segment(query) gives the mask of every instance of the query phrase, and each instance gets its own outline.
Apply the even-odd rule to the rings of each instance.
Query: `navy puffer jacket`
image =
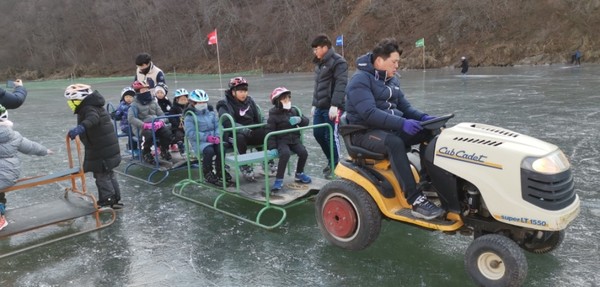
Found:
[[[357,60],[357,70],[349,82],[346,89],[347,97],[345,107],[347,118],[350,124],[358,124],[379,129],[401,131],[404,119],[412,119],[419,120],[423,117],[424,113],[411,106],[400,89],[400,82],[396,77],[392,76],[386,80],[386,72],[375,69],[372,62],[372,53],[361,56]]]
[[[26,98],[27,94],[26,89],[22,86],[16,86],[12,93],[1,88],[0,89],[0,104],[4,106],[7,109],[15,109],[21,106],[24,102]]]

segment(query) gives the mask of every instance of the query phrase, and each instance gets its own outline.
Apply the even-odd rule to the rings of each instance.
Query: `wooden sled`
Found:
[[[36,244],[20,248],[4,253],[0,253],[0,259],[17,254],[39,247],[101,229],[111,225],[116,220],[116,214],[114,210],[109,208],[99,208],[93,195],[86,192],[85,176],[82,165],[81,145],[78,136],[75,141],[78,161],[74,162],[70,139],[67,135],[66,140],[69,168],[46,175],[19,179],[16,184],[1,191],[6,193],[38,186],[43,186],[69,180],[71,184],[57,200],[20,208],[6,210],[6,218],[10,224],[0,231],[0,241],[7,239],[11,236],[70,221],[81,217],[90,216],[95,220],[95,226]],[[105,213],[111,217],[100,216]]]

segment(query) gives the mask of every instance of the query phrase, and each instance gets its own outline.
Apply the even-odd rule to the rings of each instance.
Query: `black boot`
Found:
[[[209,172],[205,172],[204,174],[204,178],[205,182],[207,182],[217,186],[221,186],[221,182],[217,176],[211,171]]]
[[[172,157],[169,150],[168,146],[166,147],[160,147],[161,153],[161,158],[167,161],[169,161],[173,158]]]
[[[150,165],[155,165],[156,163],[155,159],[150,150],[146,151],[147,150],[143,150],[142,157],[143,160],[147,163],[152,164]]]

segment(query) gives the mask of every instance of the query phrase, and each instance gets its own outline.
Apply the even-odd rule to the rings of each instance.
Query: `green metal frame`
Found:
[[[281,206],[275,205],[271,203],[269,183],[269,174],[265,172],[265,201],[257,200],[240,195],[240,172],[237,164],[234,165],[235,190],[234,192],[227,190],[227,183],[223,182],[222,188],[204,182],[203,174],[200,167],[197,178],[192,174],[189,155],[190,151],[187,135],[185,143],[188,165],[188,178],[180,181],[174,185],[172,192],[175,196],[203,206],[248,223],[270,230],[280,226],[285,220],[287,216],[286,209],[302,204],[309,200],[312,196],[299,198],[285,205]],[[238,198],[263,206],[253,220],[234,213],[224,210],[219,207],[219,203],[227,196]],[[222,139],[224,133],[231,132],[233,140],[233,150],[235,162],[238,162],[237,137],[237,131],[243,128],[253,128],[262,127],[266,125],[265,123],[243,126],[236,126],[232,116],[228,114],[224,114],[219,119],[219,133]],[[330,135],[330,150],[333,155],[333,128],[327,123],[324,123],[316,125],[312,125],[279,131],[269,132],[265,137],[263,143],[263,150],[264,156],[262,160],[265,167],[268,166],[268,160],[276,158],[268,156],[267,144],[269,137],[277,135],[297,131],[302,132],[307,129],[322,128],[328,128]],[[187,196],[183,194],[183,190],[189,185],[196,186],[219,193],[212,203],[203,202]],[[275,210],[281,212],[281,217],[276,223],[269,225],[261,222],[262,217],[268,210]],[[226,153],[223,141],[221,141],[221,154],[222,160],[221,169],[222,175],[225,171],[226,162],[225,157]],[[223,121],[228,120],[233,124],[230,128],[223,128]],[[195,151],[197,160],[201,161],[201,151]],[[194,116],[194,122],[197,123],[195,114],[189,111],[185,113]],[[196,136],[196,146],[200,145],[200,139]],[[195,124],[196,133],[198,136],[198,125]],[[333,156],[330,163],[333,167]],[[302,114],[297,107],[293,107],[299,110],[300,115]]]

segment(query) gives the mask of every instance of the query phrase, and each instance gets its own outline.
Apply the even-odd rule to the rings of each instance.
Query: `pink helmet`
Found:
[[[136,81],[135,80],[131,86],[136,92],[139,92],[142,88],[147,87],[147,86],[143,84],[143,83],[137,80]]]
[[[230,79],[229,86],[230,89],[233,89],[239,86],[244,85],[247,87],[248,85],[248,83],[246,79],[242,77],[237,77]]]
[[[276,87],[272,92],[270,98],[272,104],[275,104],[276,99],[280,97],[282,95],[287,93],[291,94],[291,91],[284,87]]]

